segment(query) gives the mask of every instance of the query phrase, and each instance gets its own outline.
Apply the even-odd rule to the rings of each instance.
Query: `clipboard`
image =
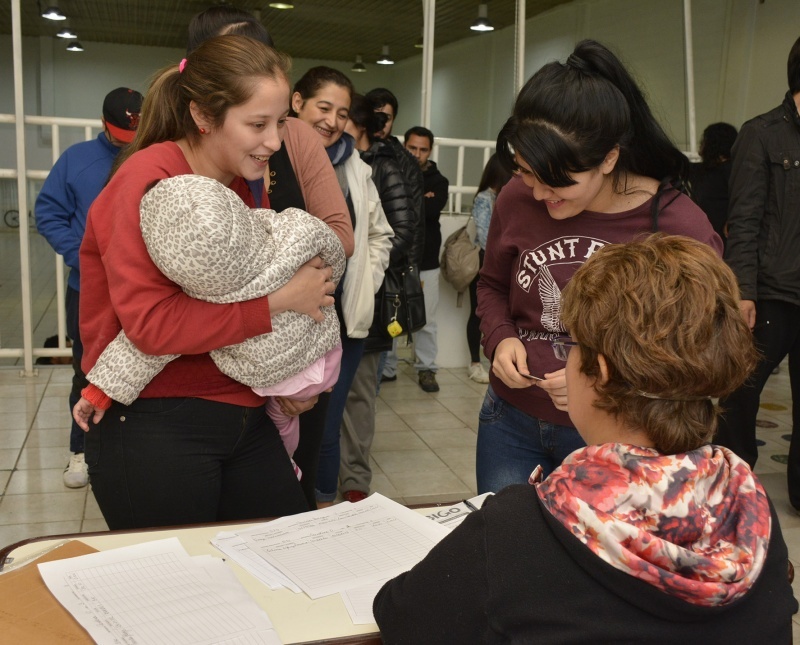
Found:
[[[0,644],[39,643],[91,644],[94,642],[89,635],[63,606],[52,595],[40,576],[36,565],[42,562],[70,558],[98,551],[78,540],[71,540],[16,570],[0,575],[0,623],[4,626],[0,632]]]

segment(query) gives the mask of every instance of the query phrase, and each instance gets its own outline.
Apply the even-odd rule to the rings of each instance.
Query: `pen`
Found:
[[[469,501],[465,499],[464,498],[463,502],[467,507],[470,511],[477,511],[480,509],[477,507]]]

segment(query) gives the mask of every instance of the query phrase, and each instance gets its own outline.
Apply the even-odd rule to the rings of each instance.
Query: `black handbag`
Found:
[[[382,333],[391,338],[417,332],[425,326],[426,320],[424,297],[419,272],[416,265],[406,264],[397,267],[390,267],[386,270],[383,283],[376,297],[376,305],[380,312],[380,328]]]

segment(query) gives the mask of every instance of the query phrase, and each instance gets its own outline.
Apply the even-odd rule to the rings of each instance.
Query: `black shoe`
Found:
[[[435,372],[428,370],[419,371],[419,384],[422,390],[426,392],[438,392],[440,389],[435,377]]]
[[[388,376],[382,373],[380,381],[381,383],[392,382],[393,382],[397,380],[397,375]]]

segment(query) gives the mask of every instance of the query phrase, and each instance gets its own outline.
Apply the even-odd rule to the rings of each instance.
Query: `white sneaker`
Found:
[[[469,366],[468,371],[469,378],[478,383],[485,384],[489,383],[490,379],[488,374],[481,363],[476,363]]]
[[[66,486],[72,488],[79,488],[84,487],[89,483],[88,469],[84,457],[84,453],[76,453],[71,456],[69,463],[63,474],[63,481]]]

